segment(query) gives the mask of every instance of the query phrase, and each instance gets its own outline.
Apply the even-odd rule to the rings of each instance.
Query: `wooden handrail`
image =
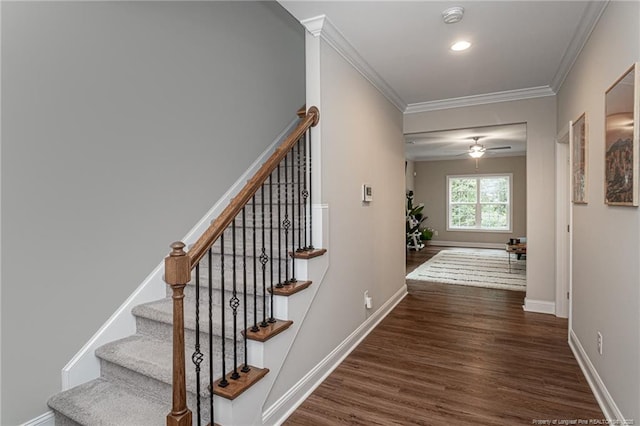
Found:
[[[275,151],[237,195],[214,221],[190,249],[187,254],[190,260],[190,268],[193,269],[196,265],[244,207],[276,168],[299,139],[310,127],[315,127],[319,121],[319,111],[317,107],[313,106],[308,109],[306,115],[301,116],[301,120],[294,130],[289,134],[285,140]]]

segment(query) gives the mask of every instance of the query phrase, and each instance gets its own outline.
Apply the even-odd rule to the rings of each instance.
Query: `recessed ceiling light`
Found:
[[[458,41],[451,46],[450,49],[454,51],[462,51],[468,49],[471,45],[471,43],[467,41]]]

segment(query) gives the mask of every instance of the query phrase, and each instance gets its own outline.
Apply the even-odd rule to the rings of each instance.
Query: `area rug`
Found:
[[[406,279],[458,285],[472,286],[519,291],[526,291],[526,260],[517,260],[516,255],[511,255],[511,272],[509,268],[509,261],[507,252],[503,250],[473,249],[461,249],[455,248],[440,251],[432,258],[407,275]]]

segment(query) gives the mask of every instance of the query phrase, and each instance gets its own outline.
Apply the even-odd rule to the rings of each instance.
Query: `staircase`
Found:
[[[113,425],[124,426],[214,424],[229,426],[263,424],[261,417],[264,403],[315,293],[310,277],[321,275],[323,250],[313,248],[311,194],[310,127],[318,123],[318,112],[313,108],[307,113],[301,110],[299,125],[187,253],[183,243],[172,243],[172,251],[165,261],[166,298],[135,306],[132,311],[136,321],[136,334],[101,345],[94,353],[100,362],[100,377],[55,395],[47,402],[55,414],[56,425]]]

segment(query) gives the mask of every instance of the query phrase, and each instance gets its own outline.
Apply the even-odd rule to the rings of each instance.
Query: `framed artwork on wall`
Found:
[[[587,137],[586,116],[584,112],[578,119],[573,122],[572,129],[571,151],[572,153],[572,201],[576,204],[587,204],[587,173],[588,151]]]
[[[639,110],[638,102],[639,79],[638,64],[636,63],[621,76],[605,93],[605,203],[609,205],[632,206],[638,206],[639,142],[638,120]]]

